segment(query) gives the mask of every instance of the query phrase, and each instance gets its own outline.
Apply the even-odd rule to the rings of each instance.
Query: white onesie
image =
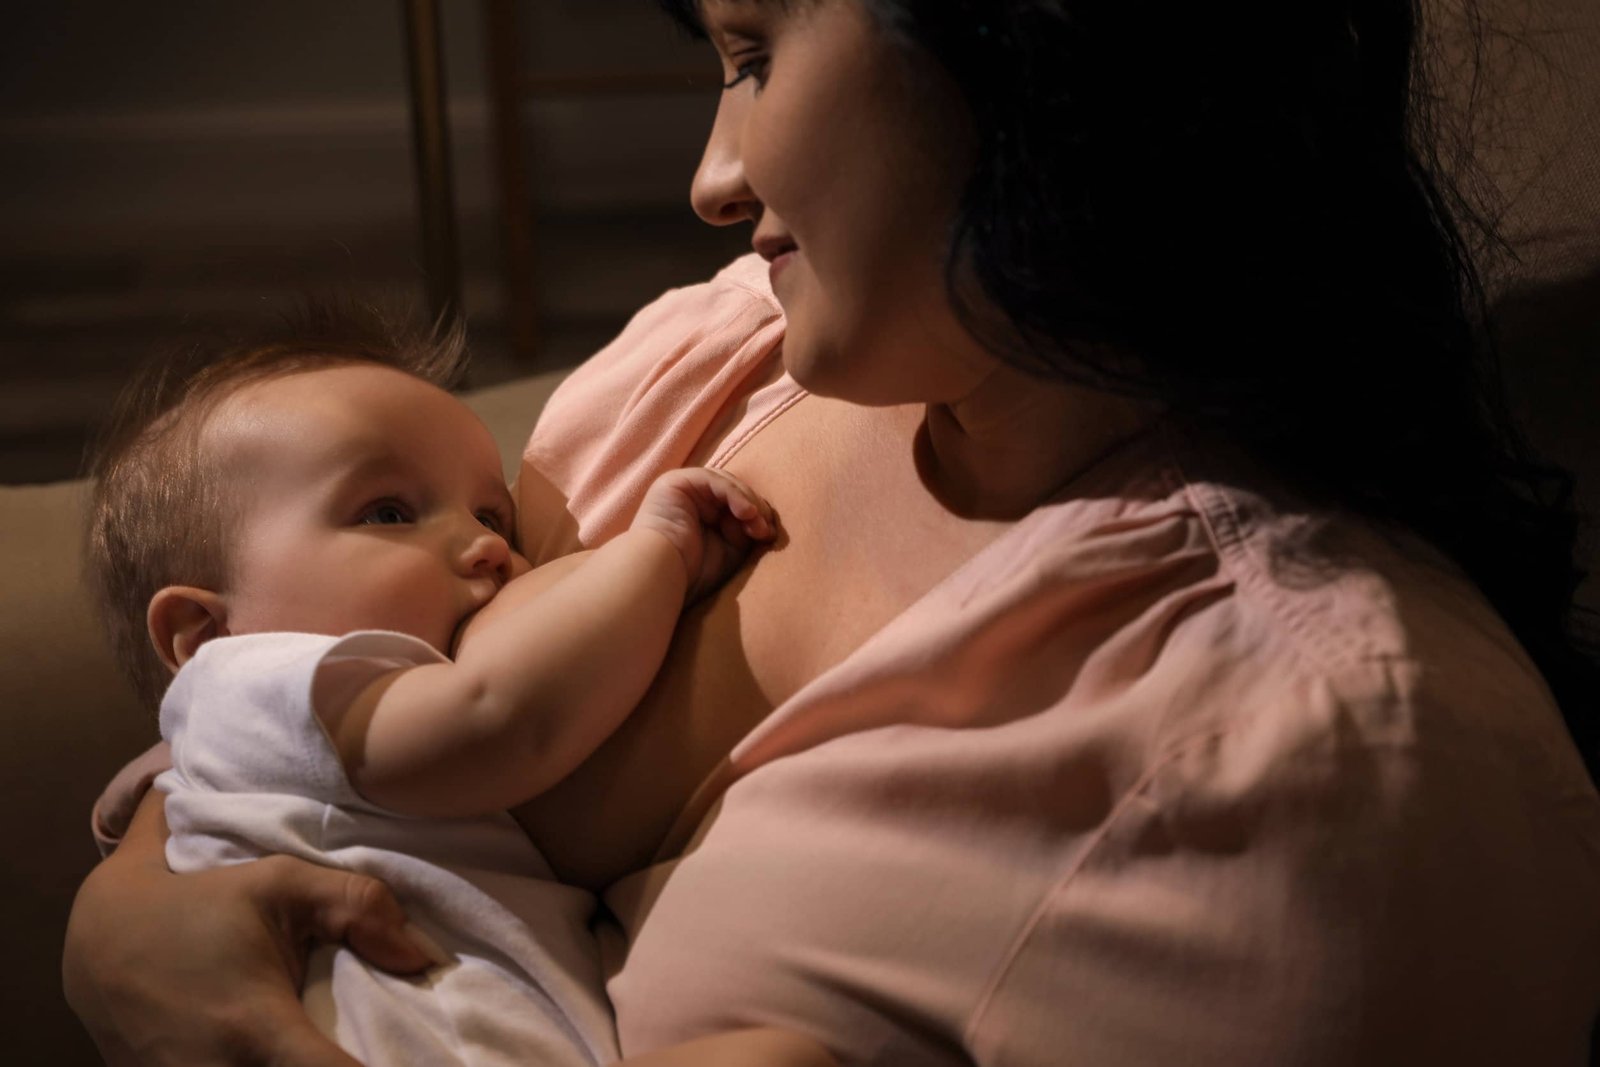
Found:
[[[346,947],[335,946],[313,953],[304,1000],[322,1029],[361,1061],[378,1065],[589,1065],[617,1059],[615,1031],[589,926],[596,902],[591,893],[558,883],[543,858],[508,813],[461,819],[424,819],[395,814],[363,800],[352,787],[312,707],[330,700],[348,700],[372,679],[397,668],[444,661],[440,654],[422,641],[402,634],[368,631],[337,637],[292,633],[248,635],[211,640],[178,672],[161,706],[161,731],[172,747],[174,766],[155,783],[167,793],[168,863],[176,872],[210,868],[280,853],[381,878],[393,889],[412,921],[435,938],[457,962],[414,978],[397,977],[367,965]]]

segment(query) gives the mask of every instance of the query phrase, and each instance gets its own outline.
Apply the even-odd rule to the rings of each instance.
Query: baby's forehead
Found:
[[[381,364],[360,362],[336,362],[328,364],[289,368],[249,377],[230,386],[221,401],[245,405],[297,405],[381,406],[399,404],[459,404],[458,400],[441,388],[402,370]]]
[[[271,447],[291,444],[308,433],[319,436],[335,434],[348,416],[357,414],[362,401],[359,396],[340,397],[317,388],[325,370],[321,368],[238,382],[207,399],[197,414],[197,439],[203,456],[218,464],[237,459],[256,445]]]
[[[208,424],[224,432],[236,433],[267,430],[284,425],[337,430],[365,421],[382,427],[387,416],[437,417],[463,404],[444,390],[397,369],[375,364],[339,364],[291,370],[237,383],[218,395],[206,415]]]
[[[241,384],[215,402],[202,433],[202,447],[219,465],[234,466],[247,461],[273,464],[311,457],[330,463],[376,456],[427,453],[428,444],[448,455],[479,456],[499,473],[498,451],[488,430],[470,408],[443,389],[404,372],[381,365],[343,364],[295,371]]]

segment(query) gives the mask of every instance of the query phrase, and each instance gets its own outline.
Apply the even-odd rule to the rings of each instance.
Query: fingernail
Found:
[[[402,928],[402,932],[424,956],[437,966],[447,966],[455,961],[429,934],[413,923],[407,921]]]

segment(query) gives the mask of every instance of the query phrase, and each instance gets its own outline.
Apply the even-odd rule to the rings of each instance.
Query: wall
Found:
[[[80,0],[19,7],[0,43],[0,284],[0,482],[71,476],[85,439],[131,365],[202,320],[228,320],[291,300],[300,291],[348,287],[421,293],[401,5],[390,0],[200,2],[175,0],[156,6]],[[635,308],[667,286],[697,279],[740,250],[749,235],[712,233],[691,215],[685,194],[715,100],[703,91],[525,101],[524,114],[541,270],[536,294],[545,333],[536,366],[573,362],[609,337]],[[498,237],[484,95],[484,38],[479,4],[444,3],[444,40],[467,305],[478,355],[475,383],[489,383],[534,368],[507,355],[502,336]],[[532,71],[716,70],[709,50],[682,38],[648,0],[542,0],[518,5],[522,57]]]

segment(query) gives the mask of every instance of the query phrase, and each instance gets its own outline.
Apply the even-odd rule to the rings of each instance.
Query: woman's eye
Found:
[[[402,506],[393,502],[374,505],[365,510],[359,521],[364,525],[396,525],[408,523],[410,519],[409,512]]]
[[[732,80],[724,84],[723,89],[728,90],[735,88],[748,79],[754,79],[758,90],[766,84],[769,61],[765,56],[745,60],[735,68],[735,75]]]

